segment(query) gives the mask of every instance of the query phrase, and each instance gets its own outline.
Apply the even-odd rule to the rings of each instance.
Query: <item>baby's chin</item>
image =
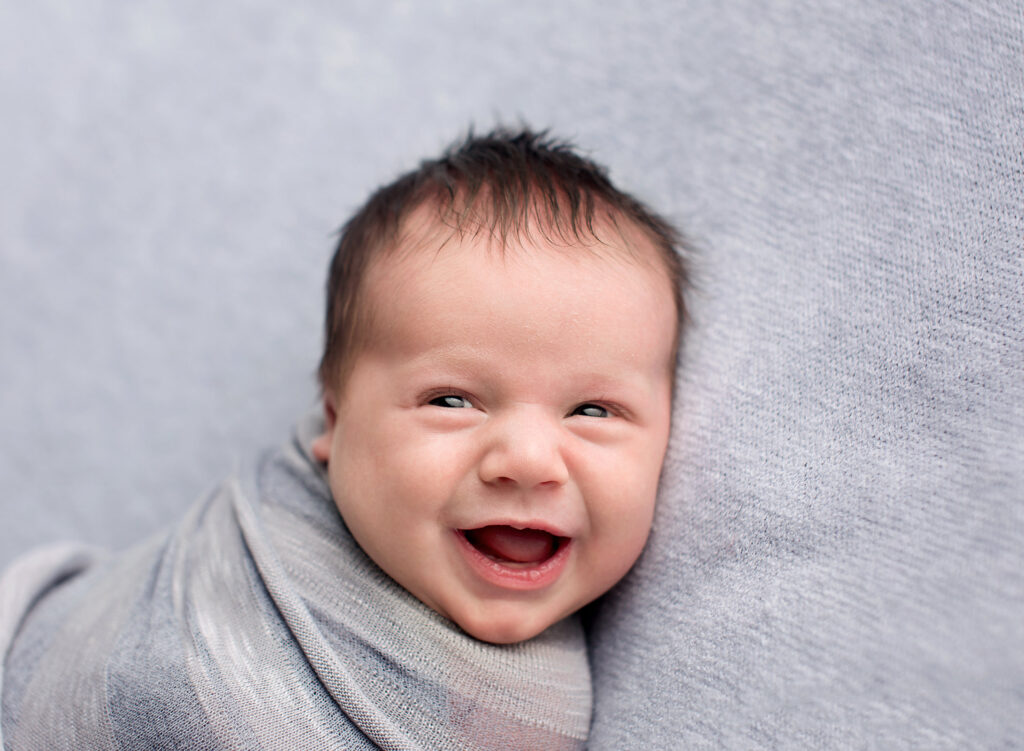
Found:
[[[539,635],[555,624],[570,616],[575,610],[563,613],[550,614],[544,611],[531,613],[529,605],[513,602],[486,609],[482,612],[473,612],[450,614],[442,613],[466,633],[481,641],[499,645],[513,644],[529,640]]]
[[[547,623],[541,627],[531,627],[525,628],[519,624],[485,624],[480,627],[470,624],[465,625],[457,624],[469,635],[481,641],[499,645],[506,645],[519,643],[534,638],[550,627],[554,623]]]

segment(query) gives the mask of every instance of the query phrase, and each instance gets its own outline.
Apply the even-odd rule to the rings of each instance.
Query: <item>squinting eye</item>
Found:
[[[609,411],[605,408],[595,404],[588,403],[579,406],[573,411],[572,415],[580,415],[590,417],[600,418],[609,417],[610,415]]]
[[[435,406],[447,408],[472,408],[472,403],[464,397],[456,395],[442,395],[434,398],[430,400],[429,404]]]

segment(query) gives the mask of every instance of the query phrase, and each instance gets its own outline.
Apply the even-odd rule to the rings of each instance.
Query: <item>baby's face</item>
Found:
[[[312,446],[316,457],[326,462],[334,500],[357,542],[380,567],[416,597],[478,639],[504,644],[530,638],[604,593],[626,573],[640,553],[650,530],[658,480],[669,434],[676,315],[669,281],[650,246],[639,247],[640,261],[618,247],[554,248],[542,242],[511,246],[502,254],[482,238],[449,241],[441,250],[420,250],[379,261],[366,280],[374,313],[372,342],[359,353],[341,389],[326,396],[327,428]]]

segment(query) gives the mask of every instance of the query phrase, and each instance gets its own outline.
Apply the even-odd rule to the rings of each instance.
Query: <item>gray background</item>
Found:
[[[673,438],[653,540],[638,567],[598,614],[593,650],[597,697],[594,748],[756,747],[983,748],[1019,746],[1024,699],[1024,13],[1018,1],[967,3],[611,2],[117,2],[0,4],[0,544],[0,564],[35,543],[69,536],[119,547],[171,520],[242,458],[281,440],[295,416],[314,401],[323,277],[335,230],[369,190],[466,130],[520,117],[569,137],[610,167],[616,181],[682,224],[698,247],[693,329],[684,352]]]
[[[0,375],[0,479],[3,485],[0,563],[32,543],[68,535],[119,546],[175,517],[190,500],[259,447],[276,443],[316,396],[313,375],[319,354],[323,281],[336,230],[372,188],[434,153],[474,124],[483,130],[499,119],[553,128],[608,164],[624,185],[692,226],[705,200],[678,147],[694,137],[680,126],[696,107],[674,51],[686,41],[679,13],[668,4],[627,12],[611,4],[347,2],[45,2],[0,4]]]

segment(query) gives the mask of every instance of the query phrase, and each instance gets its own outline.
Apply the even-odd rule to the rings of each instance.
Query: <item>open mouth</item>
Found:
[[[551,559],[568,542],[569,538],[560,537],[540,529],[520,529],[507,525],[489,525],[482,528],[459,530],[470,545],[489,559],[498,563],[515,567],[528,567],[540,565]]]

